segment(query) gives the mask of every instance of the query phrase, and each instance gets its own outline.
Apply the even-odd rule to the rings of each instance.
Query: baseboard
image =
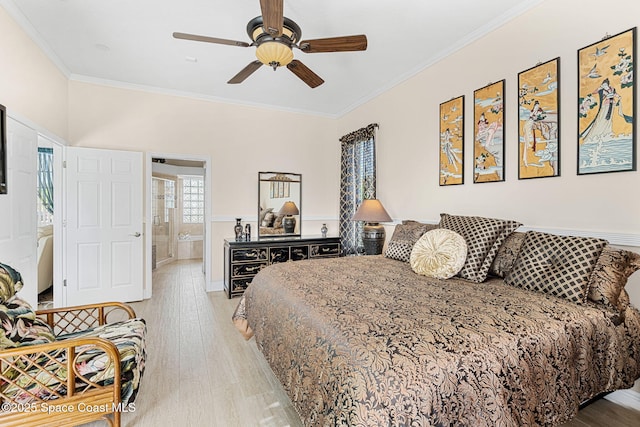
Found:
[[[611,393],[605,396],[604,398],[612,402],[635,410],[640,411],[640,392],[628,389],[626,390],[618,390]]]
[[[222,280],[218,280],[220,281],[215,281],[211,282],[206,286],[206,290],[207,292],[218,291],[223,291],[224,289],[224,281]]]

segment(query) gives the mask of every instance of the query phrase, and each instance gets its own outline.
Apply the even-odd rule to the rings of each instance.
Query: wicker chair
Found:
[[[114,302],[29,312],[30,306],[16,296],[5,298],[12,293],[6,287],[22,288],[20,273],[0,263],[0,340],[0,426],[17,426],[78,425],[97,420],[105,420],[110,426],[120,426],[122,412],[135,410],[135,398],[143,371],[145,358],[144,341],[146,330],[144,320],[135,318],[135,312],[128,305]]]

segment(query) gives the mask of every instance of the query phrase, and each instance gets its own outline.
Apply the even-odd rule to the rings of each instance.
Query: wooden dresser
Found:
[[[334,257],[339,257],[341,253],[340,237],[303,236],[299,237],[285,237],[269,238],[252,241],[237,241],[233,239],[224,239],[224,287],[228,298],[242,295],[254,276],[263,268],[274,263],[307,259]]]

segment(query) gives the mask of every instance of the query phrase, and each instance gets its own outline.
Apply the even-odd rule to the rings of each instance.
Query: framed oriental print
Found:
[[[636,170],[635,94],[635,64],[636,50],[635,45],[636,27],[605,39],[578,50],[578,148],[577,171],[578,175]]]
[[[504,181],[504,109],[503,100],[505,84],[505,80],[501,80],[474,91],[474,183]]]
[[[439,185],[442,186],[464,184],[464,170],[463,166],[464,160],[464,95],[440,104],[440,134],[439,153]]]
[[[556,58],[549,61],[535,66],[518,74],[519,104],[519,167],[518,175],[520,179],[560,176],[559,147],[559,112],[560,108],[559,89],[559,66],[560,58]]]

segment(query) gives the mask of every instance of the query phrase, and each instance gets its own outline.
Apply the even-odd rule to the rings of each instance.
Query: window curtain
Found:
[[[340,138],[341,146],[341,173],[340,196],[340,212],[339,225],[342,248],[345,255],[356,254],[363,248],[362,235],[363,223],[359,221],[351,221],[353,216],[363,200],[376,197],[376,173],[375,142],[375,129],[379,126],[375,123],[355,131]]]
[[[38,147],[38,165],[38,196],[48,213],[53,214],[54,207],[53,202],[53,148],[48,148]]]

